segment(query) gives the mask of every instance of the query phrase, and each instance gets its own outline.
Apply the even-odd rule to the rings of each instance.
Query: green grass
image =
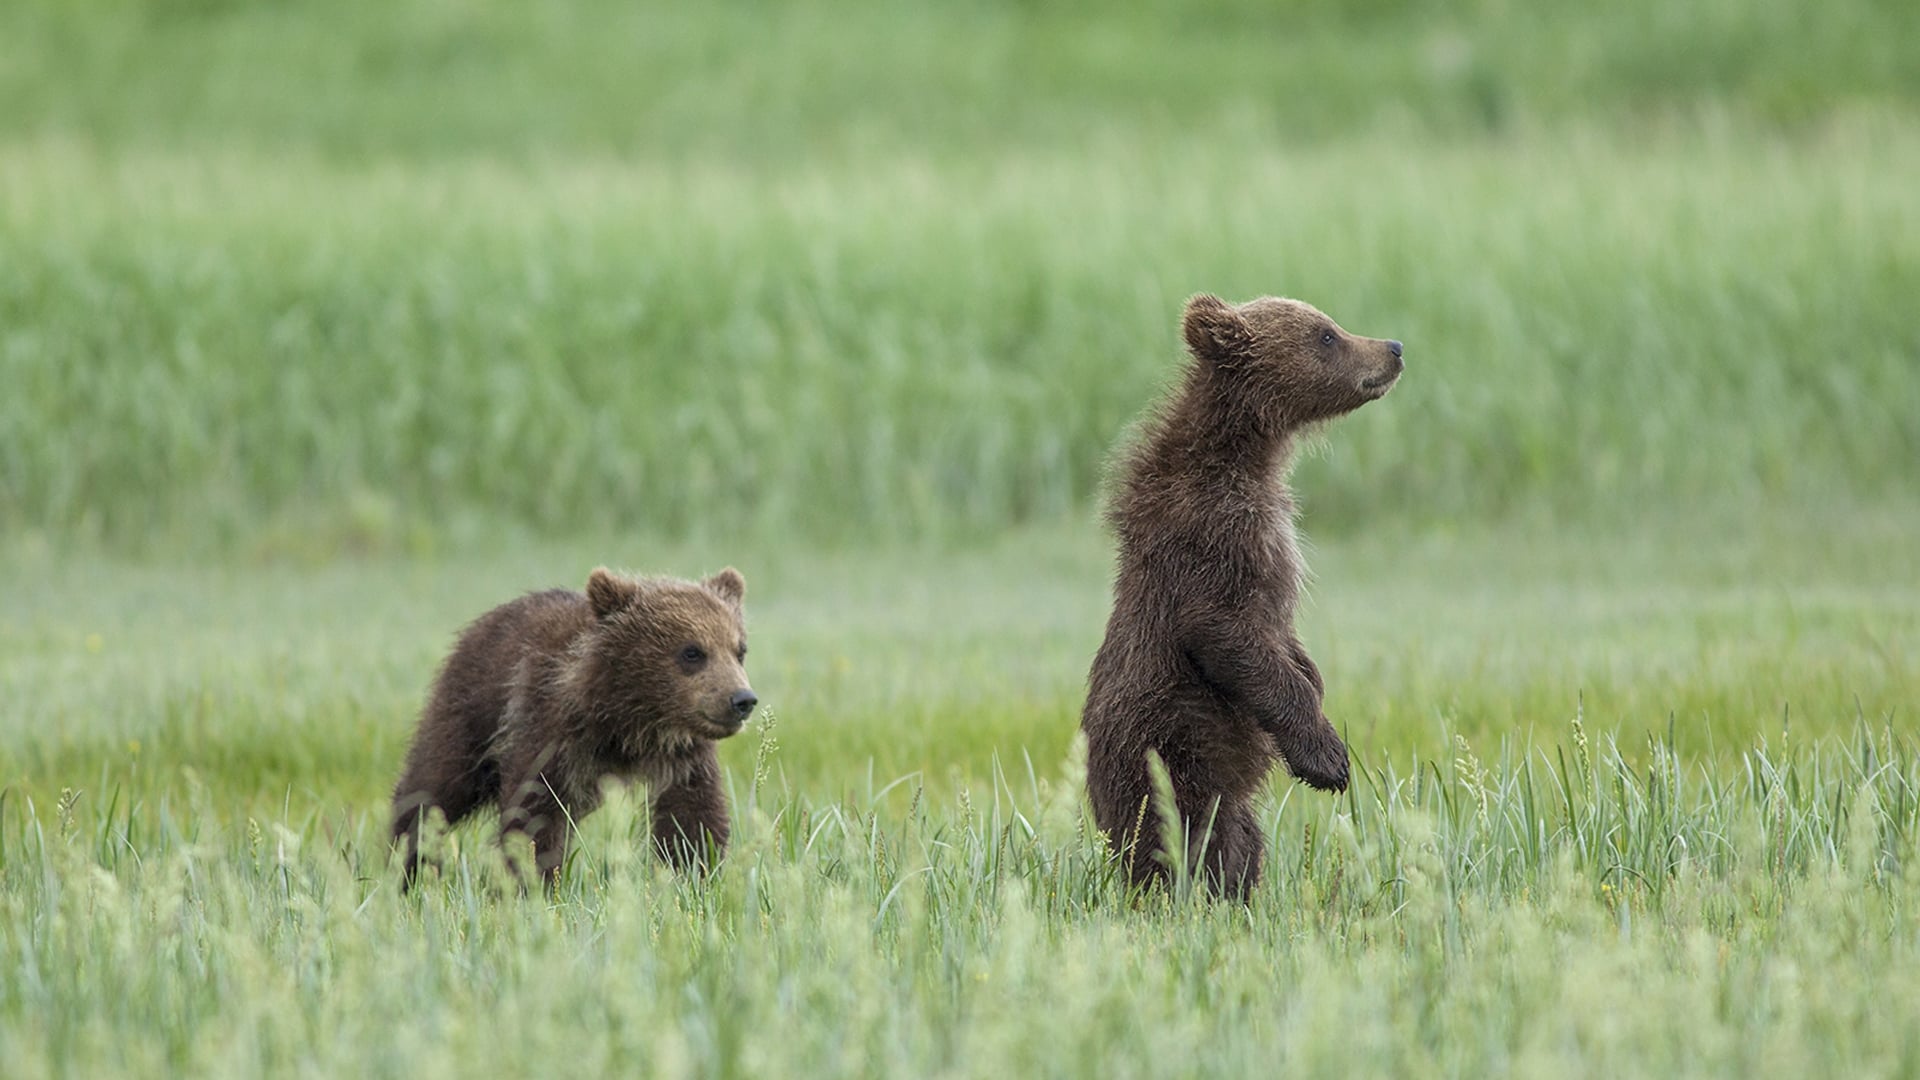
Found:
[[[1336,800],[1278,780],[1259,806],[1273,849],[1252,907],[1126,897],[1088,829],[1072,737],[1083,674],[1105,610],[1105,545],[1087,526],[1016,535],[971,551],[731,549],[750,577],[751,673],[774,721],[724,746],[740,827],[735,852],[710,882],[675,881],[646,857],[640,802],[629,793],[589,820],[558,895],[525,897],[501,879],[485,821],[444,840],[451,870],[414,899],[399,897],[384,841],[385,796],[431,669],[460,621],[516,589],[571,580],[600,558],[693,574],[715,565],[705,548],[592,541],[438,559],[391,557],[314,567],[274,560],[213,566],[68,560],[33,545],[12,552],[0,648],[0,1055],[9,1075],[307,1072],[388,1075],[530,1068],[560,1053],[588,1068],[673,1074],[1217,1074],[1220,1070],[1546,1072],[1724,1075],[1764,1066],[1902,1074],[1916,1062],[1913,970],[1920,944],[1920,759],[1910,733],[1920,671],[1920,578],[1909,517],[1857,518],[1827,532],[1790,519],[1652,536],[1499,532],[1326,540],[1305,631],[1366,776]]]
[[[0,1049],[12,1075],[306,1072],[397,1077],[550,1066],[667,1075],[1123,1074],[1197,1076],[1280,1068],[1313,1076],[1398,1071],[1732,1075],[1756,1069],[1906,1075],[1916,1066],[1914,884],[1919,774],[1911,744],[1863,736],[1856,743],[1745,757],[1746,771],[1715,781],[1663,755],[1644,773],[1570,737],[1553,753],[1377,773],[1345,803],[1295,801],[1273,812],[1275,882],[1245,908],[1179,899],[1129,903],[1087,845],[1067,777],[893,811],[762,793],[748,798],[738,847],[725,872],[708,884],[678,883],[634,856],[644,823],[623,803],[605,811],[625,842],[582,856],[552,900],[519,897],[483,855],[457,855],[451,876],[416,899],[399,898],[369,859],[367,837],[321,812],[215,830],[196,801],[116,812],[7,808],[0,935],[12,977],[0,986]]]
[[[0,7],[0,1075],[422,1075],[578,1071],[654,1075],[1920,1075],[1920,754],[1913,719],[1920,692],[1920,201],[1920,6],[1892,0],[1633,0],[1588,11],[1514,2],[663,4],[581,0],[20,0]],[[1104,461],[1179,364],[1178,308],[1196,290],[1306,297],[1358,332],[1406,341],[1410,370],[1392,396],[1337,424],[1297,468],[1317,585],[1300,619],[1360,768],[1351,794],[1332,800],[1277,778],[1258,804],[1271,852],[1251,906],[1124,894],[1087,824],[1072,733],[1108,602],[1109,545],[1093,524]],[[385,801],[428,680],[461,623],[523,589],[582,582],[595,564],[688,574],[743,569],[764,723],[722,747],[737,810],[735,851],[709,881],[676,880],[647,859],[640,794],[618,794],[587,823],[557,894],[525,896],[502,876],[487,822],[440,839],[450,873],[401,898],[384,843]]]
[[[1815,511],[1914,496],[1910,465],[1920,454],[1911,297],[1920,293],[1920,212],[1906,180],[1920,170],[1920,128],[1837,137],[1816,156],[1729,142],[1639,148],[1572,138],[1420,148],[1369,140],[1304,154],[1193,143],[1162,159],[1129,144],[947,165],[891,158],[858,168],[811,166],[772,176],[697,165],[574,162],[526,169],[465,165],[349,167],[228,154],[113,157],[55,142],[0,149],[0,377],[22,391],[0,400],[0,516],[121,547],[270,544],[289,533],[332,548],[453,542],[510,521],[548,535],[619,528],[678,535],[896,538],[981,535],[1085,507],[1113,443],[1176,368],[1178,309],[1189,291],[1306,296],[1359,332],[1407,341],[1410,373],[1392,397],[1340,423],[1331,454],[1304,462],[1302,486],[1332,528],[1531,513],[1602,522],[1644,506],[1799,504]]]
[[[1920,99],[1920,15],[1900,0],[1848,0],[1816,7],[1791,0],[1636,0],[1585,8],[1510,2],[1151,0],[1120,5],[1071,0],[968,0],[947,4],[871,4],[834,0],[772,6],[732,0],[698,6],[582,0],[527,4],[464,0],[394,6],[371,0],[16,0],[0,18],[0,137],[78,131],[117,146],[249,145],[309,149],[338,158],[615,155],[672,160],[712,156],[785,168],[796,158],[859,158],[909,147],[965,154],[1074,143],[1092,129],[1158,136],[1244,122],[1256,137],[1338,140],[1368,128],[1460,134],[1537,130],[1600,116],[1627,126],[1699,119],[1789,130],[1819,129],[1836,116],[1910,110]]]
[[[1821,515],[1914,495],[1909,465],[1920,453],[1913,295],[1920,294],[1919,61],[1910,5],[1858,2],[1807,12],[1792,4],[1649,5],[1589,19],[1505,6],[1447,16],[1412,5],[1302,5],[1282,22],[1225,6],[1104,13],[1063,5],[837,11],[463,3],[411,6],[20,4],[0,39],[0,151],[0,384],[0,525],[132,549],[306,545],[317,551],[459,546],[509,523],[548,536],[621,529],[679,536],[974,537],[1084,509],[1115,439],[1178,363],[1178,306],[1194,290],[1310,298],[1357,331],[1406,340],[1411,373],[1392,399],[1343,423],[1335,452],[1303,469],[1327,527],[1525,515],[1607,522],[1646,506],[1794,504]],[[1420,75],[1487,54],[1513,90],[1515,122],[1493,127],[1447,122],[1449,92]],[[1330,108],[1357,110],[1323,131],[1303,117]]]
[[[916,773],[942,794],[1001,769],[1047,768],[1065,756],[1107,612],[1108,545],[1089,525],[1018,533],[974,549],[867,548],[825,553],[775,543],[683,545],[609,538],[436,559],[392,556],[313,567],[281,560],[200,565],[66,558],[39,546],[13,549],[0,587],[11,602],[0,636],[0,777],[45,802],[65,786],[150,796],[172,790],[186,771],[245,806],[277,805],[290,790],[321,803],[379,811],[430,677],[461,624],[524,589],[580,584],[598,563],[694,576],[731,561],[747,573],[755,687],[783,724],[781,766],[798,791],[831,798]],[[1582,702],[1590,724],[1636,748],[1652,735],[1688,754],[1723,763],[1764,732],[1843,736],[1859,725],[1908,725],[1920,685],[1920,560],[1913,516],[1852,517],[1826,528],[1791,518],[1749,518],[1740,531],[1673,518],[1659,534],[1569,534],[1554,528],[1322,538],[1311,557],[1317,583],[1300,625],[1332,688],[1326,711],[1376,760],[1448,753],[1448,737],[1553,741]],[[749,764],[738,742],[725,751],[736,770]]]
[[[476,597],[565,578],[585,552],[534,549],[443,564],[406,559],[298,572],[284,565],[174,568],[93,563],[80,573],[30,550],[15,558],[0,675],[0,1056],[9,1075],[299,1072],[390,1076],[536,1068],[559,1055],[585,1069],[696,1075],[1052,1074],[1403,1071],[1727,1075],[1762,1067],[1900,1075],[1915,1068],[1920,914],[1920,759],[1911,737],[1920,605],[1907,519],[1837,537],[1684,552],[1605,541],[1611,564],[1500,537],[1326,546],[1309,633],[1365,770],[1349,797],[1334,800],[1279,782],[1260,807],[1271,841],[1267,882],[1249,907],[1125,896],[1088,829],[1071,735],[1080,677],[1104,601],[1099,545],[1084,531],[1019,537],[928,574],[918,558],[751,554],[755,681],[776,721],[726,745],[739,826],[734,854],[709,882],[677,881],[648,860],[638,802],[621,796],[589,821],[557,895],[524,897],[502,879],[484,823],[443,840],[451,869],[414,898],[399,897],[383,839],[384,795],[431,663]],[[648,565],[706,566],[686,552],[662,547]],[[1861,561],[1891,568],[1877,587]]]

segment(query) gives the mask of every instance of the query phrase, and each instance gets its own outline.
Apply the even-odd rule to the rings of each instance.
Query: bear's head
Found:
[[[1247,403],[1262,419],[1292,426],[1335,418],[1387,393],[1404,369],[1401,342],[1351,335],[1309,303],[1267,296],[1235,307],[1210,294],[1200,294],[1188,301],[1183,318],[1184,338],[1198,365],[1232,385],[1235,398]]]
[[[599,568],[591,573],[585,590],[596,621],[581,658],[589,668],[587,693],[596,711],[626,729],[617,734],[637,752],[649,749],[681,750],[701,739],[722,739],[738,732],[758,702],[743,667],[747,652],[743,612],[745,579],[731,566],[698,583],[659,578],[633,579]]]

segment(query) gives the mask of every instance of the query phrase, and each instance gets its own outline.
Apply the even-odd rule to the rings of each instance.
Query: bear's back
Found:
[[[574,639],[592,625],[592,611],[584,595],[564,588],[530,593],[488,611],[464,629],[437,680],[431,708],[448,716],[452,728],[462,731],[469,744],[482,744],[494,735],[524,664],[555,660],[566,654]]]

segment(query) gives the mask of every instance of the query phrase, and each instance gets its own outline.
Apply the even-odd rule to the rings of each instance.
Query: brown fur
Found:
[[[532,838],[538,871],[551,882],[563,864],[569,828],[599,805],[603,779],[643,780],[650,788],[653,838],[659,855],[678,865],[700,864],[726,847],[729,816],[714,743],[737,732],[756,703],[744,672],[743,578],[731,567],[700,583],[619,577],[602,568],[591,574],[585,593],[559,589],[529,594],[487,612],[464,630],[436,680],[394,795],[393,837],[405,840],[405,881],[411,884],[420,860],[418,834],[427,809],[438,807],[452,824],[490,802],[500,810],[502,835],[519,830]]]
[[[1096,819],[1122,857],[1130,880],[1141,885],[1165,875],[1146,754],[1155,751],[1166,765],[1194,864],[1215,891],[1242,897],[1258,882],[1265,845],[1250,804],[1277,756],[1297,778],[1323,790],[1343,791],[1349,779],[1346,747],[1321,710],[1322,678],[1292,629],[1303,569],[1294,533],[1294,502],[1285,481],[1294,440],[1304,427],[1342,415],[1386,393],[1403,368],[1400,343],[1349,335],[1309,304],[1267,297],[1235,307],[1203,294],[1188,301],[1182,327],[1192,358],[1182,383],[1146,425],[1107,511],[1119,545],[1115,601],[1104,642],[1092,666],[1082,723],[1089,745],[1088,787]]]

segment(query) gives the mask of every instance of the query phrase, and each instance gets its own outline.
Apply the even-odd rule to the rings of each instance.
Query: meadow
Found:
[[[553,1068],[652,1075],[1920,1075],[1920,481],[1920,46],[1920,8],[1890,2],[1625,4],[1578,13],[1540,4],[717,4],[21,1],[0,12],[0,674],[0,1075],[444,1075]],[[1392,395],[1327,429],[1296,468],[1315,583],[1301,625],[1359,769],[1337,799],[1275,778],[1264,801],[1268,879],[1247,907],[1122,889],[1084,810],[1074,734],[1087,665],[1105,624],[1110,553],[1097,513],[1106,462],[1179,365],[1179,305],[1194,291],[1310,298],[1356,332],[1405,340],[1409,370]],[[579,584],[600,564],[693,576],[730,563],[745,571],[759,721],[723,747],[736,813],[735,851],[710,879],[676,879],[646,858],[644,793],[621,793],[590,820],[554,894],[519,890],[481,822],[439,840],[448,871],[402,897],[385,849],[386,799],[427,681],[461,623],[522,589]]]

